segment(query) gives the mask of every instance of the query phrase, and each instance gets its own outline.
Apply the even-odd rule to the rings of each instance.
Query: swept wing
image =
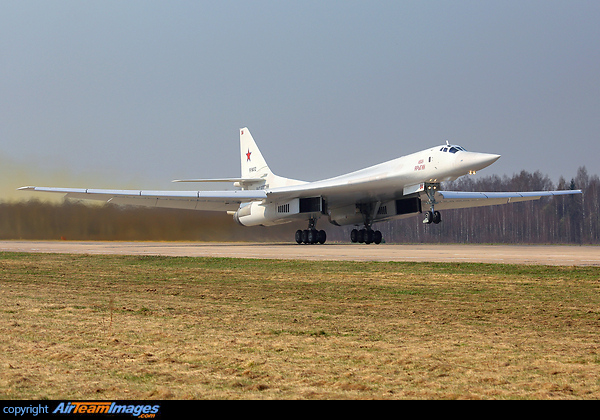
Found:
[[[167,191],[133,190],[90,189],[72,188],[36,187],[29,186],[18,189],[23,190],[66,194],[67,198],[98,200],[120,205],[135,205],[142,206],[211,211],[234,211],[238,209],[241,203],[266,199],[266,192],[262,190],[202,191]]]
[[[581,194],[581,190],[562,190],[558,191],[544,191],[522,192],[472,192],[450,191],[440,191],[436,193],[436,201],[435,208],[440,210],[465,208],[485,206],[505,204],[533,200],[537,200],[545,196],[558,196],[576,194]],[[423,200],[426,201],[426,195]]]

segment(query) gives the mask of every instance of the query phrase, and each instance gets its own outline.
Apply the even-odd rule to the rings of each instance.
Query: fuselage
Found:
[[[476,172],[490,165],[498,159],[501,155],[466,151],[461,146],[440,145],[363,169],[339,176],[323,180],[292,186],[271,189],[270,192],[280,195],[311,196],[332,192],[329,206],[336,206],[335,190],[343,189],[345,194],[353,194],[351,198],[345,196],[341,199],[345,202],[354,200],[356,202],[375,199],[385,199],[400,198],[404,193],[405,188],[423,183],[437,183],[454,180],[461,176]]]
[[[425,186],[455,179],[459,177],[482,169],[496,161],[501,156],[493,154],[470,152],[459,146],[440,145],[363,169],[339,176],[314,182],[299,182],[295,185],[288,185],[272,188],[268,184],[263,185],[268,197],[263,203],[255,202],[243,205],[234,217],[239,223],[248,226],[259,224],[274,225],[301,219],[317,219],[323,215],[328,215],[331,223],[339,225],[355,224],[363,220],[364,206],[371,206],[374,210],[373,220],[384,220],[405,215],[396,208],[393,212],[385,213],[379,208],[387,210],[398,205],[395,201],[417,196],[425,191]],[[320,204],[312,211],[303,210],[310,199],[318,199]]]

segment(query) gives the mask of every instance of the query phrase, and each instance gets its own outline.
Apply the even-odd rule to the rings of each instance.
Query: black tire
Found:
[[[425,211],[425,218],[424,222],[427,224],[431,224],[433,220],[433,213],[431,211],[427,211],[426,213]]]
[[[308,243],[313,244],[317,243],[317,241],[318,231],[315,229],[311,229],[309,230],[308,231],[308,235],[307,240],[308,238]]]
[[[302,233],[302,241],[304,244],[308,244],[309,242],[308,240],[309,230],[303,230]]]
[[[373,241],[373,231],[370,229],[366,229],[364,235],[364,240],[365,244],[371,244]]]
[[[373,237],[373,242],[376,244],[380,244],[382,241],[382,233],[378,230],[374,232]]]
[[[364,229],[362,229],[358,231],[357,238],[357,242],[360,243],[364,243],[365,234],[366,230]]]
[[[302,241],[303,235],[303,234],[302,230],[297,230],[295,234],[295,240],[298,244],[302,244],[303,240]]]
[[[326,232],[323,230],[321,230],[318,232],[317,239],[320,244],[324,244],[326,241]]]
[[[353,229],[350,234],[351,242],[354,243],[358,242],[358,231],[357,229]]]

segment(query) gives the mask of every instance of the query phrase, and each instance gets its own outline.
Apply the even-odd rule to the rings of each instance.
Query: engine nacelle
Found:
[[[243,203],[238,210],[234,213],[233,218],[237,223],[243,226],[252,226],[265,225],[266,223],[265,212],[266,214],[266,206],[258,202],[253,202],[249,203]]]
[[[296,198],[285,202],[267,203],[258,202],[244,203],[239,208],[233,215],[234,220],[239,224],[245,226],[269,226],[281,224],[303,219],[307,220],[312,217],[317,217],[323,213],[324,205],[321,197],[305,197],[301,198]]]

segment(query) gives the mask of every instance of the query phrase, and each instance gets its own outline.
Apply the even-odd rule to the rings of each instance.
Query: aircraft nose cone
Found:
[[[464,157],[461,157],[460,164],[463,168],[474,172],[482,169],[490,165],[499,159],[501,156],[497,154],[480,153],[468,152],[468,155],[464,155]]]
[[[486,154],[485,160],[486,164],[486,166],[490,165],[498,160],[501,156],[502,155],[494,154]]]
[[[472,162],[475,170],[479,170],[484,168],[490,165],[499,159],[501,155],[493,154],[481,153],[477,153],[473,158]]]

